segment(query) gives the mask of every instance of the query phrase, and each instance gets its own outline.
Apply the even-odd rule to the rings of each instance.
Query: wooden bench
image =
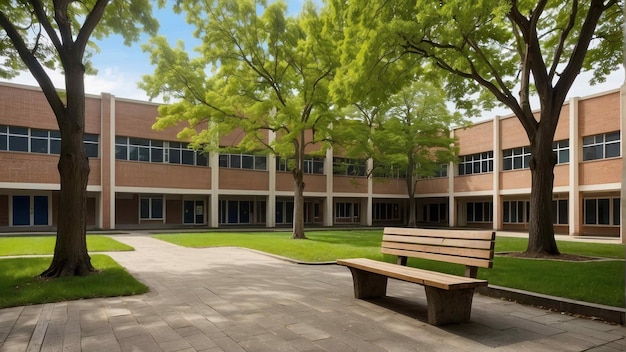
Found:
[[[386,295],[388,277],[418,284],[425,286],[428,309],[428,323],[435,325],[469,322],[474,289],[488,284],[486,280],[476,279],[478,268],[492,268],[496,232],[489,231],[440,230],[407,228],[385,228],[380,253],[398,256],[398,264],[387,263],[363,258],[337,260],[337,264],[349,267],[352,273],[355,297],[361,299],[379,298]],[[466,265],[465,276],[459,276],[405,266],[408,257],[419,258]]]

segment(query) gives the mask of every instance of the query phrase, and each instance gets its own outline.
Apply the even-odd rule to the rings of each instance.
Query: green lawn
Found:
[[[29,236],[25,237],[19,236],[17,237],[0,237],[0,256],[36,255],[44,255],[53,254],[56,236]],[[87,235],[87,246],[89,252],[118,251],[130,251],[135,250],[130,246],[126,245],[104,235]]]
[[[15,306],[89,298],[132,295],[147,292],[147,287],[136,280],[111,258],[105,255],[92,255],[92,263],[100,272],[84,277],[73,277],[43,280],[36,277],[50,265],[51,257],[43,258],[10,258],[0,259],[0,308]]]
[[[620,307],[624,307],[624,245],[558,241],[559,250],[564,253],[615,259],[610,261],[592,262],[568,262],[522,259],[506,257],[495,257],[493,269],[479,269],[479,277],[489,280],[490,284],[519,289],[590,302]],[[333,261],[341,258],[364,257],[380,260],[395,261],[391,256],[384,256],[379,253],[382,236],[382,230],[352,231],[307,231],[308,240],[289,240],[290,232],[248,232],[242,233],[230,232],[154,235],[156,238],[176,244],[189,247],[234,246],[250,248],[299,260],[311,262]],[[409,265],[462,275],[464,268],[458,265],[411,259]],[[527,240],[518,238],[498,237],[496,241],[496,252],[525,251]]]

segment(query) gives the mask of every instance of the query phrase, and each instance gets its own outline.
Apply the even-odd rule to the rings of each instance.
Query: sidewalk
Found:
[[[243,249],[229,248],[192,249],[180,247],[140,235],[117,235],[115,239],[135,247],[136,251],[107,253],[151,288],[149,293],[138,296],[75,301],[0,310],[0,351],[299,351],[626,351],[626,327],[581,319],[475,294],[471,322],[467,324],[437,327],[426,324],[425,295],[421,286],[390,280],[387,298],[369,302],[353,298],[352,279],[348,270],[334,265],[322,266],[297,265]]]

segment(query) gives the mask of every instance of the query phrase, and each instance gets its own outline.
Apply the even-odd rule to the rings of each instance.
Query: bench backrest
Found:
[[[383,254],[397,255],[401,264],[406,264],[406,257],[412,257],[466,265],[466,276],[476,277],[477,267],[492,268],[493,260],[495,241],[495,231],[475,231],[440,229],[396,228],[385,228],[381,248]]]

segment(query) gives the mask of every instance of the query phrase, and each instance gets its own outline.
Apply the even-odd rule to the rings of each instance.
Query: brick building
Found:
[[[99,96],[87,95],[85,148],[90,159],[91,171],[88,186],[88,228],[115,229],[182,227],[212,228],[235,226],[277,227],[290,225],[293,212],[292,190],[293,180],[284,161],[274,157],[245,154],[200,154],[190,150],[176,136],[178,130],[154,131],[151,127],[157,115],[157,104],[123,99],[104,93]],[[417,219],[423,226],[449,226],[521,231],[527,230],[530,187],[529,144],[521,125],[514,116],[504,116],[453,131],[460,145],[460,163],[446,165],[436,177],[420,180],[416,189]],[[570,100],[563,106],[553,148],[556,156],[553,220],[557,234],[623,236],[621,230],[622,149],[621,136],[626,90],[622,89]],[[60,140],[55,118],[39,88],[2,83],[0,91],[0,231],[50,230],[55,227],[59,185],[57,167]],[[357,225],[376,226],[405,224],[407,206],[405,180],[391,177],[373,180],[363,176],[367,162],[344,159],[328,150],[325,158],[311,157],[305,162],[305,223],[314,226]],[[221,143],[235,143],[238,136],[228,136]]]

